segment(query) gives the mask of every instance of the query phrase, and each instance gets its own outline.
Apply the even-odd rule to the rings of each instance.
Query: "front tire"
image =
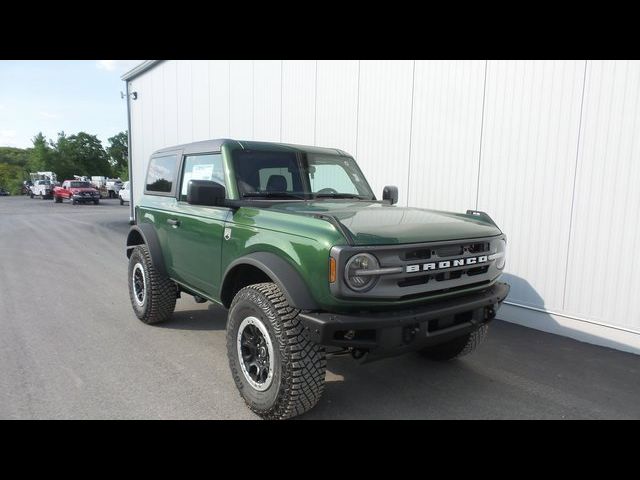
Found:
[[[453,339],[448,342],[431,347],[427,347],[419,351],[422,355],[432,360],[441,361],[445,361],[464,356],[469,354],[476,350],[484,340],[488,331],[488,325],[484,324],[480,328],[469,334]]]
[[[147,245],[139,245],[134,248],[129,261],[128,273],[129,291],[131,303],[136,316],[145,324],[156,324],[171,318],[175,307],[177,296],[177,288],[175,283],[166,276],[159,273],[154,265]]]
[[[298,314],[299,310],[290,306],[279,287],[274,283],[261,283],[248,286],[239,291],[233,300],[228,314],[227,335],[227,351],[231,372],[240,394],[250,409],[264,419],[283,419],[302,414],[315,406],[323,393],[326,370],[325,348],[305,338]]]
[[[62,197],[56,196],[54,196],[55,203],[62,203]]]
[[[124,202],[120,196],[120,204],[121,206],[124,205]]]

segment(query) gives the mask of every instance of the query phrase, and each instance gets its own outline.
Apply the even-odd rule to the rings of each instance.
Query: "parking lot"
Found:
[[[1,197],[0,202],[0,419],[64,418],[225,419],[257,419],[244,405],[229,374],[225,345],[226,311],[210,304],[196,304],[188,294],[178,301],[173,320],[159,326],[146,326],[136,319],[129,303],[124,245],[128,224],[128,206],[120,206],[118,200],[103,200],[100,205],[74,205],[24,197]],[[362,365],[346,357],[328,360],[327,387],[318,406],[300,419],[427,419],[640,418],[640,357],[495,320],[485,343],[475,355],[445,364],[429,362],[415,354]]]

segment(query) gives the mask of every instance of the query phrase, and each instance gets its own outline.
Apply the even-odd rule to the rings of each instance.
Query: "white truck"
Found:
[[[57,180],[56,174],[52,172],[36,172],[30,174],[32,184],[29,188],[29,194],[32,199],[37,196],[41,197],[43,199],[49,199],[53,198],[53,188],[56,184]]]
[[[118,198],[118,192],[122,189],[123,185],[122,181],[118,178],[116,179],[103,176],[91,176],[91,183],[100,191],[102,196],[107,196],[110,198]]]

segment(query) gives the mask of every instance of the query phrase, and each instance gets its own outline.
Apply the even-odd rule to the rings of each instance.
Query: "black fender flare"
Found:
[[[255,252],[238,258],[229,264],[223,275],[220,292],[222,294],[230,278],[229,274],[233,271],[235,267],[242,265],[250,265],[259,269],[275,282],[283,292],[290,306],[302,310],[318,310],[319,307],[311,295],[306,282],[294,267],[280,256],[270,252]]]
[[[152,259],[154,268],[162,275],[167,275],[163,255],[158,236],[153,225],[146,223],[141,224],[137,224],[130,227],[127,239],[126,253],[128,258],[130,257],[134,247],[142,243],[147,245]],[[138,241],[141,236],[142,242]]]

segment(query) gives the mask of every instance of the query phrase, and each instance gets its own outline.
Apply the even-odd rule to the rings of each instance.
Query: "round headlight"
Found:
[[[495,264],[497,268],[501,270],[505,267],[506,261],[506,239],[500,239],[497,243],[497,249],[495,254],[496,262]]]
[[[378,279],[378,275],[372,274],[368,274],[367,271],[379,269],[379,264],[377,260],[373,255],[366,253],[362,253],[354,255],[347,263],[345,269],[345,277],[347,285],[354,291],[363,291],[372,287]]]

